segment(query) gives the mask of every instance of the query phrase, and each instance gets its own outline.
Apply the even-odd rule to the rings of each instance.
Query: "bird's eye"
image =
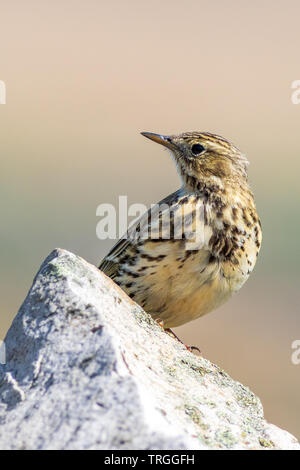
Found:
[[[195,155],[199,155],[205,151],[205,148],[200,144],[194,144],[191,149],[192,153]]]

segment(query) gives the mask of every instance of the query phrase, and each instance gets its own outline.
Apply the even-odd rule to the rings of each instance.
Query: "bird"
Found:
[[[225,138],[209,132],[185,132],[178,135],[163,135],[150,132],[140,132],[143,136],[163,146],[169,150],[174,161],[181,181],[181,187],[158,203],[134,222],[101,262],[99,269],[112,279],[139,305],[167,330],[194,320],[218,308],[243,286],[254,268],[261,245],[262,239],[261,223],[257,213],[253,194],[250,188],[247,172],[248,160],[238,148]]]

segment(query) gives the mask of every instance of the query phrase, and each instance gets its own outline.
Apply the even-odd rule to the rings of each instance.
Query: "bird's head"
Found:
[[[142,135],[164,146],[170,150],[175,162],[180,176],[184,184],[193,180],[198,181],[209,180],[216,184],[243,178],[247,180],[247,168],[248,162],[244,155],[232,144],[227,140],[217,135],[205,132],[186,132],[179,135],[172,135],[168,136],[146,132],[142,132]]]

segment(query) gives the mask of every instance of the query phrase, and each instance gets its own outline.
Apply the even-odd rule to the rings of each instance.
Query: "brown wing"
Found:
[[[99,267],[106,275],[114,279],[118,274],[120,262],[126,258],[132,256],[136,253],[136,248],[137,244],[141,239],[140,232],[142,224],[148,231],[148,220],[151,209],[150,209],[131,225],[126,233],[112,248],[102,261]],[[181,189],[166,197],[157,204],[157,212],[159,205],[165,204],[170,206],[176,202],[181,197]],[[151,214],[153,220],[153,208]]]
[[[106,275],[114,279],[118,273],[119,263],[123,258],[126,254],[127,249],[132,245],[131,241],[126,238],[122,238],[117,242],[102,261],[100,264],[99,269],[103,271]]]

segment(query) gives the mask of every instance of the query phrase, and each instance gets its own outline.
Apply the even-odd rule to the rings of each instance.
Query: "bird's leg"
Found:
[[[156,321],[156,323],[166,332],[172,336],[182,344],[183,344],[188,351],[193,353],[193,351],[197,351],[200,355],[201,354],[201,350],[196,346],[190,346],[185,344],[170,328],[165,328],[164,326],[164,322],[162,319],[158,318],[154,320]]]
[[[190,346],[185,344],[170,328],[166,328],[165,331],[170,334],[182,344],[184,345],[186,349],[190,352],[196,351],[200,354],[201,354],[201,350],[196,346]]]
[[[164,321],[162,319],[158,318],[156,318],[155,321],[161,328],[165,330],[164,325]]]

